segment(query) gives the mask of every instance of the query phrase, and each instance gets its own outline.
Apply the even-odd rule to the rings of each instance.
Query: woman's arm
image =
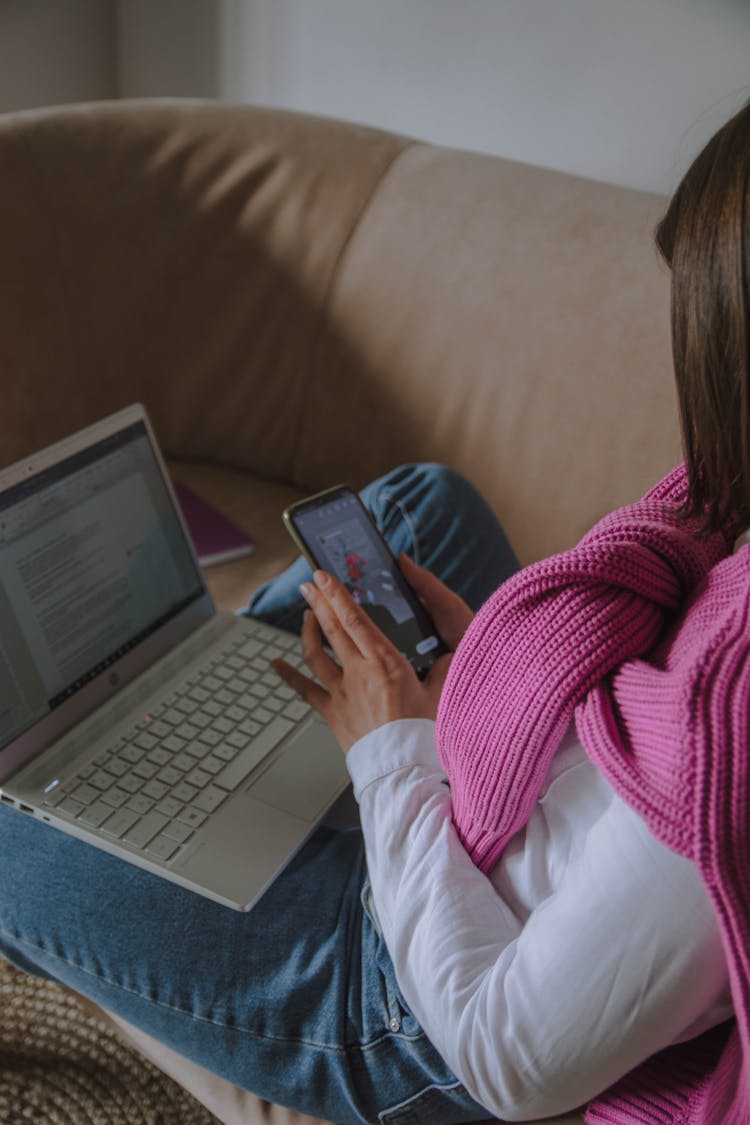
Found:
[[[433,722],[394,722],[356,743],[347,758],[360,808],[375,907],[404,997],[432,1041],[475,1099],[503,1119],[521,1120],[565,1112],[585,1102],[657,1050],[730,1014],[722,1002],[727,976],[718,930],[705,890],[691,864],[668,851],[651,836],[636,814],[616,798],[588,834],[584,851],[565,872],[558,889],[521,921],[464,852],[451,823],[450,795],[435,751]],[[549,841],[550,862],[554,861],[554,840]]]
[[[404,996],[432,1041],[472,1095],[493,1113],[512,1121],[563,1112],[594,1096],[651,1054],[680,1037],[695,1033],[695,1024],[720,995],[727,976],[717,928],[705,890],[692,866],[656,842],[635,813],[618,801],[616,818],[603,817],[579,859],[567,870],[559,888],[521,923],[464,851],[452,824],[450,795],[437,759],[433,721],[449,656],[437,663],[424,683],[336,580],[316,571],[315,585],[302,588],[312,610],[302,632],[303,655],[315,681],[280,661],[273,666],[328,721],[346,752],[360,806],[375,904]],[[321,627],[338,660],[322,649]]]

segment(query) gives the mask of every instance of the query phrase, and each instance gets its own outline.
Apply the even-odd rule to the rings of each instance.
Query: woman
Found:
[[[423,684],[332,577],[296,566],[253,598],[250,612],[288,627],[299,626],[300,590],[309,607],[300,631],[309,676],[279,661],[276,670],[327,719],[347,754],[363,831],[319,831],[248,916],[235,914],[144,873],[0,807],[2,951],[23,968],[62,980],[213,1070],[267,1098],[340,1122],[468,1122],[494,1115],[520,1121],[588,1104],[591,1121],[750,1121],[743,1053],[748,1043],[748,898],[745,721],[750,715],[749,551],[732,552],[735,536],[750,524],[749,303],[750,106],[719,132],[687,173],[659,230],[659,246],[672,267],[674,356],[687,463],[638,503],[604,520],[573,551],[516,574],[510,547],[480,498],[452,473],[432,467],[404,467],[367,489],[364,497],[395,550],[409,553],[402,566],[451,649]],[[323,648],[321,628],[339,660]]]

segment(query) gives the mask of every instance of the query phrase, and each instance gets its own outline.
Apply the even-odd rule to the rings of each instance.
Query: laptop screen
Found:
[[[168,491],[144,423],[137,422],[0,494],[0,750],[67,700],[204,593],[204,585]]]

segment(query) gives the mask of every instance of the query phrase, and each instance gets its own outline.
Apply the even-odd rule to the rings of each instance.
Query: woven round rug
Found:
[[[74,997],[58,985],[27,976],[0,958],[0,1121],[5,1125],[184,1125],[218,1125],[217,1119],[177,1084],[115,1036],[109,1028],[75,1001]]]

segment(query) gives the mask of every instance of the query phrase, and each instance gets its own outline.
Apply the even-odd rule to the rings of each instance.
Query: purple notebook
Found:
[[[205,567],[237,559],[250,554],[254,549],[254,542],[249,535],[205,500],[183,484],[175,483],[175,490],[201,565]]]

